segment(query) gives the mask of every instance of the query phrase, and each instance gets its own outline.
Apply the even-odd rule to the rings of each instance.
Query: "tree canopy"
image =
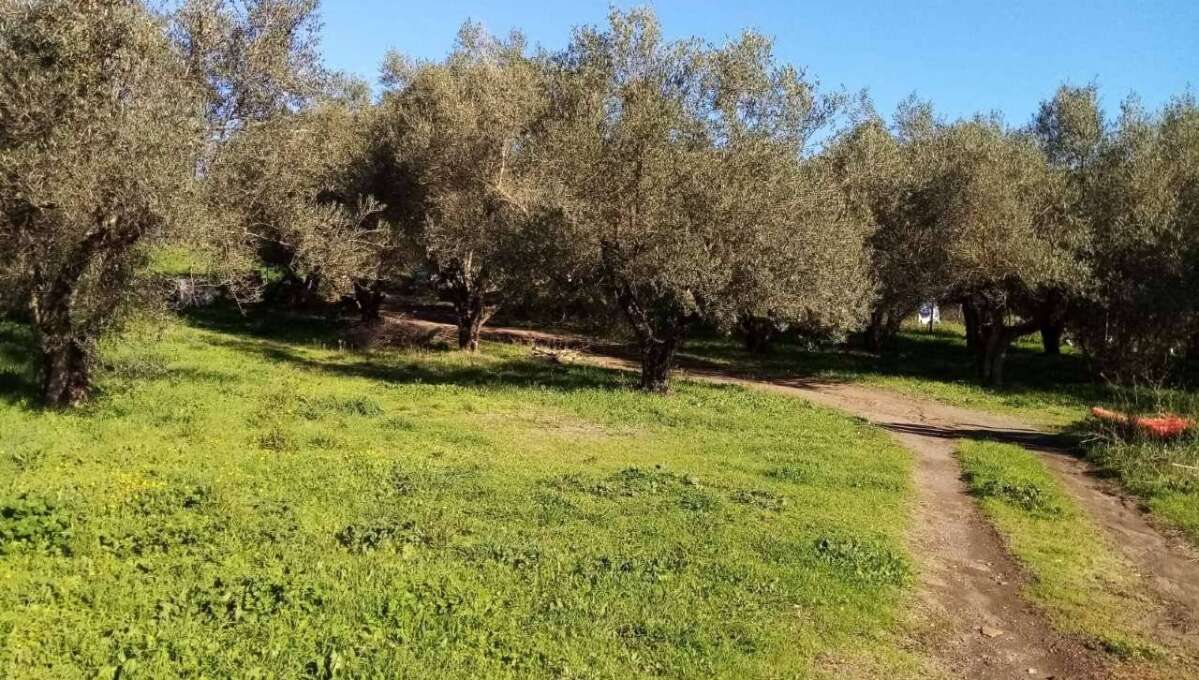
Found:
[[[798,70],[775,63],[769,41],[753,33],[717,47],[694,41],[665,41],[655,17],[645,12],[613,13],[608,27],[581,29],[557,63],[552,96],[557,112],[540,153],[559,184],[563,215],[563,240],[575,245],[573,255],[594,271],[633,330],[641,351],[643,389],[666,391],[671,362],[689,327],[700,319],[728,327],[742,314],[773,315],[783,320],[815,320],[836,327],[850,327],[860,318],[865,298],[864,225],[847,216],[831,176],[803,157],[810,137],[827,123],[838,102],[822,95]]]
[[[622,320],[640,355],[642,389],[665,393],[677,350],[696,329],[742,332],[757,351],[783,330],[841,340],[860,330],[870,352],[887,352],[902,322],[926,302],[960,305],[981,380],[1000,385],[1008,348],[1020,336],[1039,331],[1049,354],[1070,337],[1113,380],[1161,379],[1199,354],[1199,106],[1187,95],[1152,113],[1129,99],[1117,121],[1105,117],[1098,85],[1062,85],[1022,127],[992,115],[946,121],[928,103],[909,98],[888,121],[863,99],[824,89],[810,74],[777,60],[771,40],[752,31],[716,44],[694,38],[669,41],[651,11],[612,11],[605,25],[579,27],[562,50],[532,49],[518,31],[502,39],[467,21],[445,59],[419,62],[394,51],[383,60],[379,90],[321,64],[316,0],[185,0],[163,9],[139,0],[0,0],[0,303],[30,317],[39,339],[43,397],[53,407],[79,403],[88,395],[99,339],[133,310],[162,299],[147,263],[162,244],[176,244],[210,263],[207,275],[231,297],[313,307],[352,298],[366,322],[380,319],[386,293],[429,285],[454,312],[461,349],[477,350],[482,326],[499,310],[557,309],[607,328]]]

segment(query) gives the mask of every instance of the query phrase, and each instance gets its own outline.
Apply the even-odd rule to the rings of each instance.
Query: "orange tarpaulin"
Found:
[[[1194,429],[1197,421],[1172,414],[1165,414],[1155,417],[1135,417],[1119,412],[1097,407],[1093,407],[1090,412],[1099,420],[1134,428],[1143,434],[1152,438],[1161,439],[1170,439],[1178,437]]]

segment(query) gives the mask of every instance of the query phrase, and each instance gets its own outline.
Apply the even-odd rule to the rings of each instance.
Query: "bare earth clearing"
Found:
[[[967,491],[954,453],[958,439],[992,440],[1021,445],[1039,454],[1065,487],[1139,573],[1150,598],[1160,606],[1145,628],[1158,640],[1199,655],[1199,556],[1182,540],[1152,525],[1135,501],[1098,476],[1084,462],[1056,447],[1054,435],[1013,417],[964,409],[869,387],[798,380],[763,379],[700,367],[680,369],[680,377],[739,385],[792,395],[859,417],[885,429],[914,454],[918,502],[910,549],[920,565],[919,607],[913,614],[916,642],[949,676],[986,679],[1025,677],[1046,678],[1104,678],[1113,675],[1105,656],[1054,630],[1044,615],[1020,595],[1025,577]],[[589,350],[587,339],[520,329],[498,328],[483,330],[488,340]],[[449,325],[389,315],[389,327],[402,336],[421,336],[426,341],[454,331]],[[606,354],[579,354],[579,361],[621,370],[636,370],[636,362]]]

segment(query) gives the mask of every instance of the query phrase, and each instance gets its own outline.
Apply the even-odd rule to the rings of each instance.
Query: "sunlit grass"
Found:
[[[893,627],[912,580],[903,541],[911,495],[908,456],[878,431],[795,400],[733,388],[681,383],[668,399],[640,395],[621,373],[535,362],[520,348],[489,346],[480,356],[421,352],[344,353],[323,324],[226,321],[140,330],[106,347],[107,368],[95,404],[75,414],[42,413],[33,407],[27,332],[9,323],[0,334],[0,677],[362,677],[771,677],[818,674],[826,658],[867,658],[891,675],[913,663],[892,641]]]

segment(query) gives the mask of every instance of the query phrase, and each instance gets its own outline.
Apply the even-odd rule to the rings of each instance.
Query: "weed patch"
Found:
[[[819,560],[855,578],[869,583],[898,586],[902,585],[908,580],[911,570],[907,560],[892,550],[870,542],[866,542],[850,537],[822,537],[814,542],[814,551]]]
[[[350,525],[337,532],[335,538],[342,547],[354,553],[368,553],[385,547],[395,550],[401,550],[406,547],[429,546],[433,539],[410,521],[402,521],[360,525]]]
[[[293,580],[250,576],[243,576],[232,579],[217,578],[206,588],[194,590],[189,594],[187,605],[189,609],[219,626],[231,626],[254,623],[275,617],[285,609],[311,613],[318,611],[325,603],[325,598],[311,586],[296,585]]]
[[[986,477],[986,473],[967,472],[965,478],[973,493],[980,498],[995,498],[1030,513],[1044,517],[1053,517],[1062,515],[1062,508],[1055,497],[1039,484],[1025,480],[1011,480],[991,478]]]
[[[0,501],[0,556],[23,551],[33,551],[61,555],[71,555],[70,541],[72,533],[71,521],[56,505],[43,499],[22,495]]]
[[[731,499],[737,503],[773,512],[780,512],[787,506],[787,500],[784,496],[760,489],[740,489],[733,492]]]
[[[327,396],[313,398],[300,398],[297,410],[298,415],[309,420],[316,420],[332,416],[348,416],[375,417],[384,415],[385,411],[378,401],[366,396],[341,397]]]

